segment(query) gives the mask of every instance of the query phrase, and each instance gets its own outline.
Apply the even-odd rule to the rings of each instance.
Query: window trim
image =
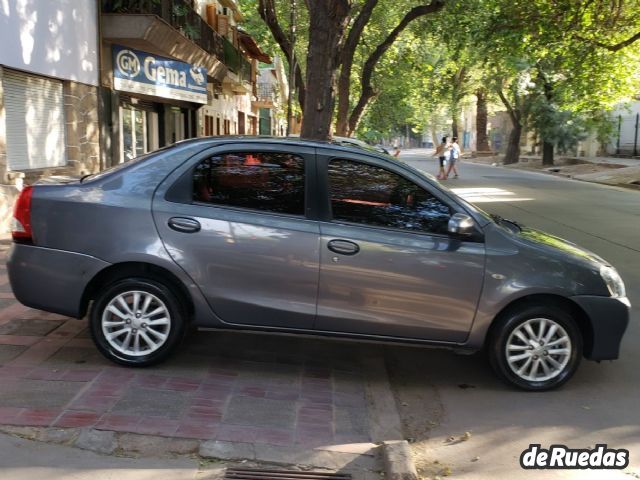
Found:
[[[323,184],[321,190],[324,190],[322,210],[323,214],[320,220],[326,223],[351,227],[357,227],[392,233],[444,238],[478,243],[484,243],[484,234],[477,224],[476,233],[469,236],[461,236],[445,233],[428,232],[360,223],[346,221],[333,218],[333,211],[330,193],[329,166],[332,160],[344,160],[363,164],[379,168],[401,177],[429,193],[452,210],[452,215],[456,213],[468,213],[462,207],[434,188],[428,188],[423,181],[412,179],[412,171],[403,172],[401,166],[397,169],[387,164],[386,160],[349,155],[337,155],[328,151],[326,155],[318,154],[319,160],[315,163],[319,165],[322,156],[322,180]]]

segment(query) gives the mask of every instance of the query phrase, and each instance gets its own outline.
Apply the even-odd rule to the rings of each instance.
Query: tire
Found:
[[[557,388],[571,378],[577,369],[582,358],[583,342],[581,333],[575,321],[569,313],[559,307],[527,305],[508,313],[498,320],[493,328],[489,339],[488,352],[491,365],[499,377],[508,384],[529,391],[542,391]],[[539,334],[542,327],[542,338]]]
[[[101,353],[108,359],[118,364],[135,367],[149,366],[165,360],[183,339],[186,323],[185,308],[168,286],[159,281],[145,278],[131,278],[117,281],[103,288],[93,303],[89,317],[90,331],[94,342]],[[137,313],[133,308],[137,297],[138,301]],[[141,313],[146,310],[146,315]]]

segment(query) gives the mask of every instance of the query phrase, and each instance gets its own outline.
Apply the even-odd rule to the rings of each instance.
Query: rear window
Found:
[[[132,167],[158,153],[164,151],[168,150],[176,146],[173,144],[161,148],[152,152],[147,153],[134,158],[126,162],[121,163],[108,168],[98,173],[89,175],[83,177],[82,181],[92,181],[100,179],[127,168]]]

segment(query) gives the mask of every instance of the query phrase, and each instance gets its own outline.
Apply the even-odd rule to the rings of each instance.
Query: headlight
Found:
[[[615,268],[608,266],[603,265],[600,269],[600,274],[602,278],[606,284],[609,290],[612,297],[621,298],[626,297],[625,285],[623,281]]]

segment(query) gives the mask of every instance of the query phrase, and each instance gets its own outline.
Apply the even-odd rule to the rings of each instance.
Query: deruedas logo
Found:
[[[529,448],[522,452],[520,459],[520,464],[523,469],[625,469],[629,463],[629,451],[625,449],[609,449],[606,444],[597,444],[594,449],[571,449],[564,445],[552,445],[547,449],[541,448],[541,444],[530,444]]]
[[[133,51],[124,49],[117,53],[116,60],[116,65],[119,71],[122,75],[126,77],[133,78],[137,76],[140,71],[141,67],[140,61],[137,55]]]

